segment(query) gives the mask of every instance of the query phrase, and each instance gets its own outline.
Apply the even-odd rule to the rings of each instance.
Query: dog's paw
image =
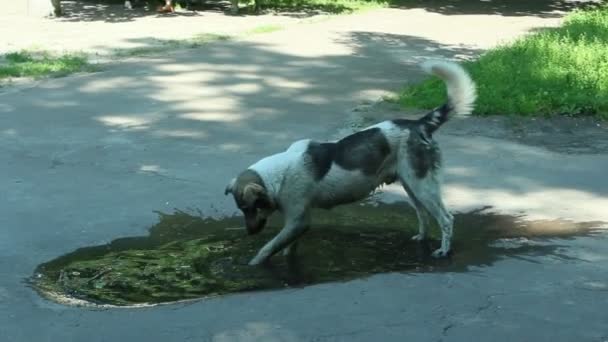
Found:
[[[248,264],[250,266],[258,266],[262,264],[263,262],[263,260],[259,260],[256,258],[252,259]]]
[[[449,256],[449,250],[447,250],[447,251],[441,248],[439,248],[432,253],[432,257],[437,258],[444,258],[448,256]]]
[[[266,266],[271,264],[270,257],[266,256],[256,256],[247,264],[250,266]]]
[[[425,236],[422,234],[418,234],[414,235],[411,239],[411,240],[416,241],[422,241],[426,240],[426,236]]]

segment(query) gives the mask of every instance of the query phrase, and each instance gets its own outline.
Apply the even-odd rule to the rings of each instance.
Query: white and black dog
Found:
[[[421,240],[426,238],[425,210],[434,217],[441,228],[442,236],[441,247],[432,253],[434,257],[446,256],[450,251],[453,223],[453,217],[442,202],[439,176],[441,165],[441,157],[438,145],[432,138],[432,134],[449,119],[450,114],[466,115],[471,113],[476,96],[475,84],[460,65],[449,62],[426,62],[421,65],[424,70],[441,78],[447,87],[448,102],[417,120],[399,119],[381,122],[333,142],[319,142],[311,140],[301,140],[294,143],[285,151],[262,159],[243,171],[226,186],[225,194],[232,194],[237,206],[244,213],[246,227],[250,235],[257,233],[263,229],[270,214],[277,210],[284,214],[285,222],[281,231],[259,251],[249,264],[256,265],[264,262],[282,249],[286,256],[295,251],[297,240],[309,228],[311,207],[328,209],[338,205],[355,202],[365,198],[379,186],[400,181],[415,207],[419,224],[419,233],[412,239]]]

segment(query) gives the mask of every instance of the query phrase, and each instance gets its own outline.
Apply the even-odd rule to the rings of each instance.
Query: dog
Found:
[[[356,202],[367,197],[378,187],[400,181],[417,212],[418,232],[412,239],[421,241],[427,237],[426,213],[430,214],[438,223],[442,233],[441,246],[431,254],[437,258],[448,256],[450,252],[453,227],[453,216],[446,208],[442,200],[440,185],[441,152],[437,143],[432,137],[433,133],[453,115],[467,115],[472,112],[476,98],[476,86],[470,76],[459,64],[445,61],[427,61],[421,65],[423,70],[440,78],[446,86],[448,98],[446,103],[436,108],[417,120],[397,119],[380,122],[336,141],[321,142],[308,139],[296,141],[285,151],[263,158],[247,168],[229,182],[225,189],[225,195],[232,194],[236,205],[244,215],[245,226],[249,234],[259,233],[265,226],[268,217],[275,211],[280,211],[286,219],[281,231],[260,249],[248,265],[260,265],[282,249],[285,256],[293,255],[297,246],[297,239],[309,229],[312,208],[330,209],[339,205]]]

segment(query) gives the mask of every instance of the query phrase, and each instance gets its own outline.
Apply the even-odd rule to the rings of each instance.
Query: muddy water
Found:
[[[157,303],[237,292],[300,286],[331,281],[342,281],[384,272],[464,272],[475,266],[488,266],[502,258],[520,255],[559,255],[560,240],[595,233],[601,222],[536,221],[526,222],[517,217],[488,213],[481,211],[455,215],[455,231],[452,257],[435,261],[429,253],[439,246],[439,232],[436,226],[431,227],[429,241],[420,243],[409,240],[418,231],[415,212],[405,204],[396,204],[375,206],[356,204],[327,211],[321,210],[314,212],[312,228],[301,240],[297,256],[288,260],[280,254],[273,257],[272,262],[265,267],[251,267],[246,264],[261,246],[278,231],[282,217],[276,216],[261,234],[248,236],[242,226],[241,217],[234,217],[218,220],[177,212],[170,214],[159,213],[159,222],[151,228],[149,236],[117,239],[106,245],[82,248],[41,265],[36,270],[32,280],[34,287],[47,297],[57,298],[57,294],[96,303],[123,305],[139,303]]]

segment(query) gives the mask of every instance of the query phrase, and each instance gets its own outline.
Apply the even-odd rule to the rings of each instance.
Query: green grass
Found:
[[[480,115],[505,114],[515,114],[528,116],[561,114],[566,115],[593,115],[603,118],[608,118],[608,6],[592,10],[576,11],[567,16],[561,27],[545,29],[523,37],[512,43],[489,50],[476,60],[463,63],[464,67],[470,72],[478,87],[478,98],[474,113]],[[433,77],[419,84],[405,87],[399,95],[398,100],[403,107],[431,108],[445,101],[445,88],[438,79]]]
[[[279,25],[275,25],[269,24],[271,25],[263,25],[256,27],[245,33],[246,34],[258,34],[275,32],[283,29],[283,26]]]
[[[54,55],[50,53],[42,51],[24,51],[9,53],[3,56],[3,60],[0,58],[0,79],[16,77],[32,77],[36,78],[44,76],[63,76],[71,73],[88,70],[90,67],[84,55],[74,54]]]

